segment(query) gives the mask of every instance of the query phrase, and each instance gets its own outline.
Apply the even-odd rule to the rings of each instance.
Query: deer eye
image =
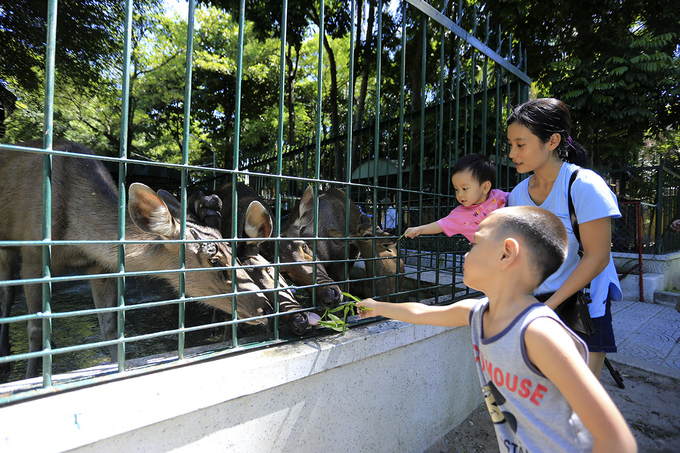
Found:
[[[215,267],[218,267],[222,265],[220,260],[219,258],[214,256],[215,257],[210,258],[209,261],[210,264]]]

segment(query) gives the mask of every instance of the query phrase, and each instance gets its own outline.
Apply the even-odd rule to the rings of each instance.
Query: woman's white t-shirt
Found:
[[[563,265],[538,288],[535,294],[553,293],[557,290],[578,265],[580,258],[578,254],[579,244],[573,232],[569,212],[567,196],[571,174],[578,168],[579,172],[571,188],[571,193],[578,224],[606,217],[617,218],[621,217],[617,199],[604,180],[596,172],[565,162],[561,167],[557,178],[549,195],[541,205],[535,204],[529,194],[528,186],[530,178],[525,179],[512,190],[508,200],[508,206],[537,206],[553,212],[563,222],[569,237],[569,250],[567,258]],[[606,296],[611,292],[611,299],[617,301],[622,299],[621,289],[613,259],[610,253],[610,261],[606,269],[592,280],[590,290],[593,303],[589,304],[591,318],[604,317]]]

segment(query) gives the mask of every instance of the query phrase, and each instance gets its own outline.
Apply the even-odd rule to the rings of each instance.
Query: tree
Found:
[[[513,0],[489,0],[484,2],[493,13],[491,17],[494,28],[502,23],[506,32],[524,45],[528,58],[528,74],[535,82],[540,95],[560,98],[572,107],[576,138],[592,151],[594,165],[631,163],[637,161],[637,153],[649,133],[656,134],[669,128],[677,130],[680,120],[680,54],[678,44],[680,33],[680,3],[663,0],[605,0],[594,2],[587,0],[544,1]]]
[[[125,15],[124,2],[113,0],[60,0],[58,4],[55,58],[57,72],[80,86],[96,88],[102,80],[102,75],[119,62],[122,46],[122,32]],[[0,0],[0,7],[0,68],[0,77],[26,92],[41,90],[45,63],[47,8],[48,2],[44,0]],[[137,12],[147,13],[159,7],[160,0],[137,0],[136,4]]]

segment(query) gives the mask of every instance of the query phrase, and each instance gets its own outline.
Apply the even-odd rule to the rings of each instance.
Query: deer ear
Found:
[[[336,239],[331,239],[331,241],[337,245],[342,246],[344,247],[347,242],[346,240],[340,240],[343,239],[347,239],[347,236],[339,231],[339,230],[331,228],[330,227],[327,231],[329,237]]]
[[[128,208],[130,216],[137,227],[148,233],[162,236],[168,238],[176,239],[179,235],[179,230],[178,226],[166,204],[157,193],[144,184],[138,183],[134,183],[130,185],[129,194],[129,203]]]
[[[300,230],[312,223],[314,218],[314,204],[313,200],[314,196],[314,190],[313,186],[308,186],[303,195],[300,201],[299,210],[299,221]]]
[[[172,216],[176,218],[180,216],[181,209],[181,205],[179,201],[176,197],[164,189],[160,189],[157,194],[165,203],[169,210]]]
[[[246,212],[244,230],[247,236],[251,238],[266,238],[270,237],[273,229],[273,221],[267,209],[258,201],[252,201],[248,207]]]

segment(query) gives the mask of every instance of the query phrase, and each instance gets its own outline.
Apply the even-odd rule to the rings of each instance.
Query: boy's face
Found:
[[[497,215],[495,211],[485,218],[480,224],[474,235],[470,250],[465,256],[463,281],[465,285],[473,289],[484,292],[484,282],[488,282],[490,278],[489,272],[491,271],[490,265],[498,254],[502,252],[502,242],[493,237]]]
[[[476,179],[473,176],[471,171],[456,172],[452,177],[452,184],[453,184],[457,199],[460,203],[467,207],[479,204],[486,200],[492,184],[488,181],[481,183]]]

